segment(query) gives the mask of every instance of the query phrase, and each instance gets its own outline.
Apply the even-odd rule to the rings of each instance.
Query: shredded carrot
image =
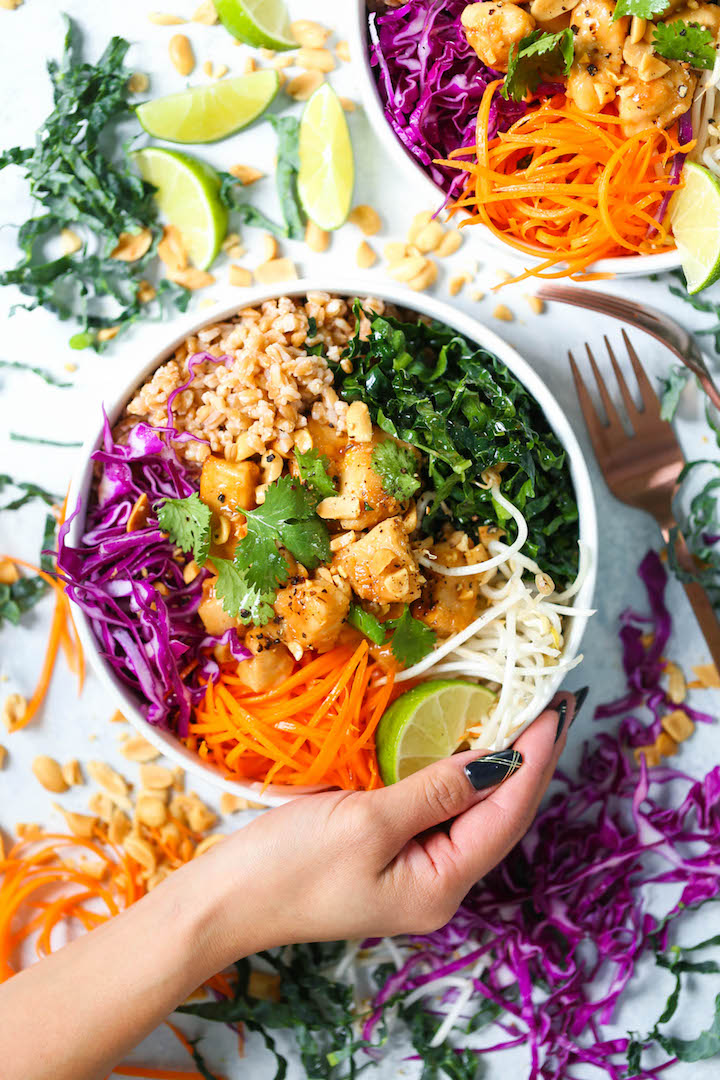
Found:
[[[692,149],[693,142],[680,147],[675,129],[665,131],[653,126],[629,137],[623,134],[619,117],[608,110],[596,115],[584,112],[559,94],[545,100],[491,140],[487,136],[491,104],[501,79],[488,84],[478,112],[476,145],[457,150],[443,163],[468,173],[467,185],[452,211],[468,210],[470,215],[461,225],[482,223],[501,239],[523,253],[544,257],[539,264],[512,279],[573,277],[581,281],[609,275],[587,269],[603,258],[635,254],[655,254],[675,248],[669,228],[658,219],[665,194],[676,189],[670,175],[674,155]]]
[[[69,600],[65,593],[63,583],[53,576],[35,565],[17,557],[0,555],[0,559],[9,561],[16,566],[33,571],[55,591],[55,604],[45,657],[37,685],[23,715],[13,726],[13,730],[20,730],[29,724],[42,706],[48,691],[60,648],[62,648],[69,668],[78,677],[78,694],[83,690],[85,672],[85,662],[83,649],[72,616]],[[61,525],[65,518],[67,498],[60,512],[59,519]]]
[[[281,685],[264,693],[255,693],[243,685],[233,664],[224,666],[217,681],[208,685],[203,700],[195,707],[189,739],[199,740],[198,752],[235,778],[300,787],[329,786],[355,790],[382,786],[377,765],[373,735],[387,705],[400,691],[395,689],[393,670],[388,671],[387,659],[372,656],[365,638],[353,645],[341,645],[318,657],[300,660],[292,673]]]

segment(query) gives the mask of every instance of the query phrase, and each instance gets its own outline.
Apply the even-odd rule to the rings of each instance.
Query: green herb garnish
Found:
[[[417,663],[433,650],[436,640],[436,634],[422,622],[411,615],[409,606],[405,605],[402,615],[397,619],[381,623],[374,615],[364,610],[358,603],[351,603],[347,621],[377,645],[385,644],[391,633],[390,642],[392,651],[397,660],[405,667],[409,667]]]
[[[69,388],[74,385],[72,382],[62,381],[50,371],[44,368],[17,361],[11,361],[0,359],[0,368],[21,370],[29,372],[39,377],[49,385],[58,388]]]
[[[622,17],[629,16],[634,16],[648,20],[652,20],[654,16],[663,13],[669,6],[670,0],[616,0],[615,9],[613,15],[613,21],[616,21]]]
[[[69,19],[62,62],[51,61],[47,66],[53,86],[54,107],[30,148],[15,147],[0,155],[0,170],[11,164],[23,168],[33,200],[43,212],[25,222],[18,231],[18,243],[24,254],[17,267],[0,274],[0,285],[15,285],[28,298],[27,309],[43,306],[62,318],[80,321],[83,330],[73,338],[74,347],[92,346],[99,352],[106,344],[98,340],[97,331],[110,327],[126,328],[139,318],[160,314],[166,300],[183,310],[190,299],[189,292],[165,279],[158,286],[156,299],[149,304],[140,303],[138,292],[161,235],[152,188],[130,169],[124,151],[114,160],[101,147],[108,142],[110,126],[135,116],[129,98],[128,81],[133,72],[123,65],[129,42],[114,36],[96,64],[84,63],[79,54],[78,33]],[[42,246],[64,228],[79,230],[93,239],[75,254],[44,261]],[[144,257],[131,263],[110,258],[122,232],[135,233],[149,227],[154,240]],[[108,301],[117,309],[108,314]]]
[[[384,440],[374,449],[371,460],[371,466],[380,478],[384,492],[401,503],[410,499],[420,487],[420,481],[418,477],[418,461],[416,455],[406,447],[402,447],[392,440]]]
[[[22,615],[34,607],[50,588],[47,582],[38,575],[22,577],[12,584],[0,584],[0,628],[6,620],[15,625],[19,623]],[[61,502],[61,498],[32,483],[17,481],[6,474],[0,474],[0,493],[7,487],[14,487],[23,493],[0,508],[0,512],[11,512],[20,509],[34,500],[39,500],[50,507]],[[49,513],[45,518],[41,547],[40,568],[47,573],[55,573],[54,557],[44,552],[54,551],[56,545],[57,521],[54,515]]]
[[[160,528],[169,535],[171,541],[186,552],[192,551],[195,561],[202,567],[207,560],[210,544],[211,510],[200,498],[197,492],[188,497],[164,500],[157,508],[157,517]]]
[[[682,392],[687,384],[690,373],[688,369],[680,365],[676,365],[671,368],[667,377],[663,382],[660,395],[661,407],[661,419],[669,421],[673,419],[677,410]]]
[[[330,462],[327,457],[321,454],[315,449],[311,449],[304,453],[295,449],[295,457],[301,479],[313,489],[321,499],[336,495],[335,485],[328,471]]]
[[[521,101],[530,93],[534,93],[541,82],[569,74],[574,58],[574,38],[572,30],[568,28],[556,33],[536,30],[511,47],[508,63],[508,70],[501,91],[503,98]]]
[[[369,314],[370,334],[364,342],[357,331],[343,354],[354,364],[351,374],[344,372],[339,362],[332,364],[337,392],[346,401],[364,400],[374,421],[381,429],[422,452],[424,461],[421,473],[422,489],[436,493],[421,523],[425,533],[435,536],[445,522],[472,534],[484,523],[503,526],[512,541],[516,534],[514,521],[503,519],[486,485],[481,486],[483,472],[503,462],[502,491],[520,509],[528,522],[529,537],[524,551],[558,582],[572,580],[577,572],[578,547],[577,506],[564,452],[538,405],[504,364],[497,358],[440,323],[404,322]]]
[[[374,643],[378,645],[384,644],[387,638],[388,630],[387,626],[379,621],[372,613],[366,611],[359,604],[352,602],[350,606],[347,619],[348,623]]]
[[[301,206],[297,190],[297,180],[299,169],[299,120],[293,116],[274,116],[270,115],[269,119],[276,132],[278,141],[277,152],[276,179],[277,189],[286,225],[286,234],[292,239],[303,239],[305,232],[305,214]]]
[[[713,32],[696,23],[680,21],[657,24],[654,31],[653,44],[655,52],[663,58],[688,63],[696,69],[712,70],[716,58],[715,37]]]
[[[264,591],[250,585],[244,575],[231,560],[214,557],[212,561],[217,574],[217,581],[215,585],[215,594],[222,599],[224,610],[241,621],[245,625],[251,623],[257,626],[264,626],[274,615],[273,602],[277,591],[274,587]]]
[[[237,215],[242,223],[252,227],[260,228],[280,238],[286,237],[289,233],[286,227],[277,223],[268,217],[260,210],[245,200],[239,197],[239,190],[244,186],[237,178],[228,173],[220,172],[219,174],[221,185],[218,193],[221,200],[228,210]]]

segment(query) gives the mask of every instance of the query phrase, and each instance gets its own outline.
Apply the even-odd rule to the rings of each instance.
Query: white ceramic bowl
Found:
[[[399,169],[412,173],[425,189],[428,207],[441,206],[446,193],[431,179],[422,166],[403,146],[386,120],[383,106],[369,59],[366,0],[353,0],[350,34],[350,47],[363,104],[371,126]],[[601,260],[588,269],[619,276],[641,276],[666,272],[681,265],[677,250],[655,255],[618,257]],[[465,235],[475,234],[483,244],[515,262],[522,261],[523,267],[530,266],[541,261],[540,255],[536,258],[522,253],[498,238],[483,225],[472,227]]]
[[[241,307],[253,306],[280,295],[299,296],[311,291],[322,291],[349,296],[375,296],[447,324],[499,357],[539,403],[551,427],[566,450],[579,510],[580,539],[591,554],[591,569],[575,599],[578,608],[587,609],[591,604],[594,586],[597,545],[597,520],[591,481],[585,460],[570,423],[543,381],[517,352],[481,323],[428,296],[374,282],[366,276],[348,280],[301,280],[284,289],[257,288],[244,292],[242,304],[210,310],[200,319],[194,314],[176,322],[176,335],[161,352],[137,366],[122,391],[105,407],[111,425],[116,422],[135,390],[168,358],[190,333],[233,315]],[[228,792],[275,806],[307,792],[271,784],[263,793],[258,784],[245,784],[229,779],[214,765],[203,761],[179,742],[175,736],[148,723],[140,712],[135,697],[120,681],[102,658],[88,620],[80,609],[75,608],[74,615],[83,646],[93,668],[113,701],[139,733],[180,766]],[[92,454],[101,443],[102,423],[99,415],[97,425],[80,452],[79,465],[70,489],[68,506],[74,509],[81,498],[83,509],[87,507],[93,476]],[[581,615],[571,619],[562,658],[569,659],[577,654],[587,619]],[[84,509],[72,520],[67,541],[74,546],[78,545],[84,530],[85,514]],[[547,680],[546,702],[556,692],[563,677],[562,673]]]

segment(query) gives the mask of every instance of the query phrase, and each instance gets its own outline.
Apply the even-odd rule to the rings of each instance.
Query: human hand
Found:
[[[470,750],[437,763],[392,786],[371,792],[328,792],[302,798],[265,813],[202,857],[206,887],[216,891],[213,937],[218,954],[211,959],[218,969],[244,954],[282,944],[428,931],[444,924],[453,914],[470,887],[510,851],[528,829],[562,752],[575,707],[574,695],[562,694],[523,734],[512,749],[500,755]],[[560,726],[558,709],[565,701],[566,723]],[[449,828],[435,828],[453,820]]]

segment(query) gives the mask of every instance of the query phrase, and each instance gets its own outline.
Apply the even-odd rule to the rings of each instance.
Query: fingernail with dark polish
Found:
[[[555,743],[558,741],[562,734],[565,726],[567,714],[567,701],[563,700],[559,705],[557,709],[558,716],[557,733],[556,731]]]
[[[589,693],[589,686],[586,686],[575,692],[575,708],[573,716],[570,722],[570,726],[577,717]]]
[[[466,765],[464,770],[470,782],[476,791],[481,791],[501,783],[520,768],[523,761],[522,755],[518,751],[511,748],[500,752],[494,752],[473,761]]]

